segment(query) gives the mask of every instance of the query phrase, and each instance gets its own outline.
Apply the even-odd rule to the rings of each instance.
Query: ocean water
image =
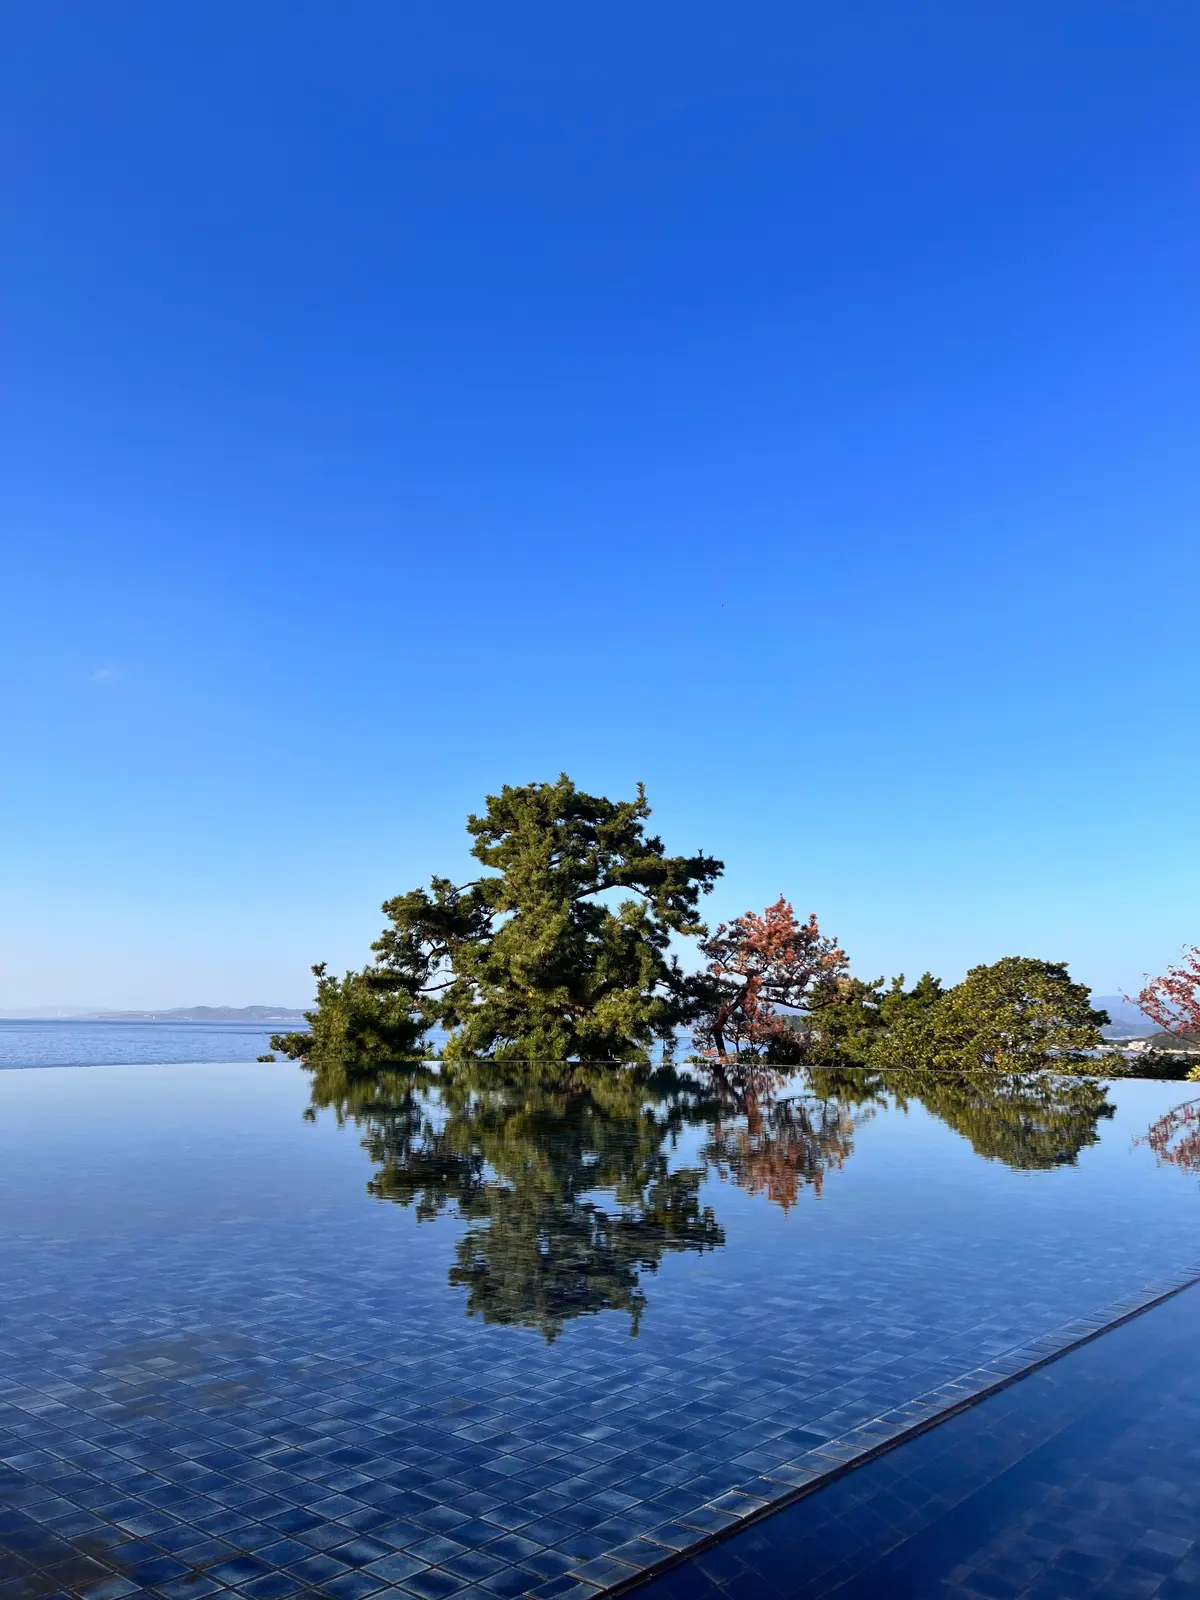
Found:
[[[0,1019],[0,1069],[11,1068],[115,1065],[252,1062],[270,1051],[270,1033],[295,1027],[290,1023],[267,1026],[240,1023],[41,1020]]]

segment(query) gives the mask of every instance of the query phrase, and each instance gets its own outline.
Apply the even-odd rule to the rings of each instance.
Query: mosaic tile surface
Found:
[[[739,1519],[902,1418],[922,1396],[983,1380],[1014,1351],[1190,1265],[1194,1252],[1197,1184],[1132,1141],[1176,1099],[1178,1086],[1123,1083],[1110,1092],[1117,1111],[1074,1166],[1016,1172],[917,1107],[862,1116],[818,1193],[811,1184],[783,1206],[737,1182],[726,1129],[682,1127],[665,1140],[671,1171],[704,1171],[699,1199],[719,1224],[721,1242],[703,1250],[649,1254],[635,1303],[563,1320],[550,1341],[537,1328],[467,1316],[474,1279],[451,1281],[465,1220],[453,1211],[419,1223],[416,1208],[368,1198],[360,1129],[301,1121],[308,1089],[296,1068],[212,1068],[0,1074],[3,1317],[0,1321],[0,1597],[62,1593],[104,1600],[148,1592],[179,1600],[227,1591],[265,1600],[312,1592],[353,1600],[387,1589],[418,1596],[593,1595]]]
[[[1200,1289],[1192,1289],[795,1504],[639,1588],[641,1600],[749,1600],[778,1595],[804,1600],[874,1600],[878,1596],[909,1595],[961,1600],[1192,1600],[1200,1591],[1200,1359],[1194,1334],[1200,1321]]]

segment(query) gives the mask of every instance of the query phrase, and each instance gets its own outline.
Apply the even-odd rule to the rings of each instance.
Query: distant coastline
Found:
[[[0,1021],[24,1022],[203,1023],[239,1023],[257,1025],[272,1023],[293,1023],[303,1021],[305,1013],[304,1009],[259,1005],[242,1007],[200,1006],[151,1010],[90,1010],[79,1008],[33,1008],[0,1010]]]

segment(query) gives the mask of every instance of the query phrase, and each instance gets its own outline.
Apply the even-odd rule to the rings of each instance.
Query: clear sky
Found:
[[[478,0],[107,1],[15,0],[0,22],[0,539],[0,1006],[303,1003],[312,959],[361,963],[385,896],[466,864],[463,820],[491,788],[569,772],[582,786],[621,796],[643,778],[668,847],[710,850],[728,863],[710,912],[733,913],[786,893],[840,937],[863,975],[929,967],[947,979],[1007,953],[1062,959],[1102,993],[1133,984],[1200,936],[1196,597],[1200,575],[1200,7],[1165,0],[938,3]]]

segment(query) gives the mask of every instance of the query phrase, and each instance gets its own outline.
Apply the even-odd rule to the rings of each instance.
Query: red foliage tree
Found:
[[[1148,979],[1146,986],[1139,993],[1136,1003],[1144,1013],[1166,1031],[1177,1033],[1200,1033],[1200,946],[1193,946],[1185,954],[1182,962],[1169,968],[1162,977]]]
[[[839,980],[848,970],[848,957],[833,938],[821,934],[815,914],[799,922],[790,903],[783,896],[760,915],[749,911],[727,924],[721,924],[699,945],[708,962],[711,1007],[694,1032],[696,1046],[721,1060],[744,1055],[775,1061],[799,1060],[803,1037],[786,1013],[803,1011],[816,984]]]

